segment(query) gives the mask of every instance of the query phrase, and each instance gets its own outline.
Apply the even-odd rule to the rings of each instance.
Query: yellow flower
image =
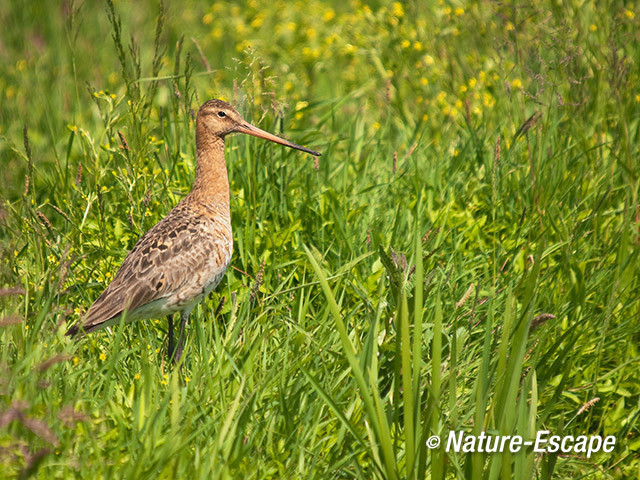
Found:
[[[99,356],[99,357],[101,361],[105,361],[107,357],[105,353],[103,352],[101,352]]]
[[[358,47],[354,45],[350,44],[346,44],[343,49],[346,54],[352,54],[356,52]]]
[[[508,31],[513,31],[515,28],[514,24],[511,22],[507,22],[507,24],[505,26],[505,30]]]
[[[459,7],[455,9],[454,14],[457,16],[462,16],[464,13],[464,9],[461,7]]]
[[[191,381],[190,377],[186,376],[185,377],[185,382],[188,383]]]
[[[477,82],[478,81],[474,78],[470,78],[468,82],[468,87],[472,89],[476,86]]]
[[[592,24],[589,26],[589,30],[592,32],[593,32],[597,31],[598,27],[596,26],[598,25]]]
[[[422,119],[423,122],[426,122],[427,121],[429,117],[428,118],[428,114],[424,113],[426,114],[423,114]]]
[[[140,378],[140,374],[138,373],[137,373],[134,375],[134,379],[137,380],[141,379]]]
[[[628,9],[625,9],[624,14],[628,19],[633,19],[635,18],[635,14],[632,10]]]
[[[308,102],[306,101],[300,101],[296,103],[295,111],[299,111],[307,107],[308,106]]]
[[[435,63],[434,59],[431,55],[427,55],[423,58],[423,62],[428,66],[432,65]]]
[[[252,28],[256,29],[260,27],[263,23],[264,19],[263,15],[259,14],[251,21],[251,23],[250,24]]]
[[[419,41],[415,41],[413,45],[414,50],[421,51],[422,51],[423,47],[422,48],[422,43]]]
[[[320,49],[316,48],[303,47],[302,52],[303,56],[308,59],[317,59],[320,55]]]
[[[236,45],[236,50],[239,52],[241,52],[247,49],[251,46],[250,42],[246,40],[243,40]]]
[[[335,16],[335,12],[333,9],[329,8],[323,15],[323,20],[326,22],[332,21]]]
[[[483,105],[486,107],[491,107],[495,104],[495,100],[490,93],[486,92],[483,95]]]
[[[394,2],[392,8],[392,14],[397,17],[401,17],[404,16],[405,11],[404,10],[403,4],[400,2]]]
[[[445,7],[443,11],[445,15],[450,15],[452,11],[451,7],[447,6],[448,7]]]
[[[511,87],[515,89],[521,89],[523,85],[521,81],[518,77],[511,82]]]
[[[420,80],[421,85],[425,86],[428,85],[429,82],[427,78],[426,77],[422,77]]]
[[[202,21],[205,25],[208,25],[212,23],[214,17],[213,16],[211,13],[208,13],[203,16]]]
[[[406,40],[402,40],[401,45],[402,48],[404,49],[408,48],[411,44],[411,42],[410,41],[405,39]]]
[[[379,130],[381,126],[379,122],[378,123],[377,121],[373,123],[373,127],[375,131]]]
[[[79,362],[79,358],[76,356],[74,356],[72,360],[74,365],[77,365]]]

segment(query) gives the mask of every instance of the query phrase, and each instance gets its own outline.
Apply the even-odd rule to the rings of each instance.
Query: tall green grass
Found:
[[[288,2],[238,4],[122,4],[7,2],[0,6],[2,70],[0,74],[1,238],[0,302],[0,460],[4,477],[242,478],[632,478],[638,471],[639,360],[638,149],[640,98],[637,93],[638,14],[633,5],[545,2],[535,6],[478,2],[437,4]],[[188,192],[194,169],[194,110],[210,97],[222,97],[238,105],[246,119],[324,153],[318,161],[253,138],[229,137],[226,152],[231,186],[234,257],[224,283],[192,313],[183,367],[173,370],[167,362],[165,319],[120,326],[75,342],[63,336],[67,326],[78,319],[107,284],[135,241]],[[611,454],[584,455],[455,453],[426,447],[432,435],[445,442],[451,430],[533,438],[540,429],[560,435],[616,435],[618,444]]]

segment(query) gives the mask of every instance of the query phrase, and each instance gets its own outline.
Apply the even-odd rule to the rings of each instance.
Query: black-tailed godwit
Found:
[[[78,336],[116,324],[124,318],[127,322],[167,316],[169,331],[169,357],[177,362],[183,353],[185,326],[193,307],[210,293],[220,282],[231,260],[233,246],[230,213],[229,185],[224,153],[225,136],[232,133],[244,133],[275,142],[317,156],[321,154],[264,131],[246,122],[233,106],[221,100],[209,100],[199,108],[196,123],[197,164],[195,178],[190,193],[181,201],[158,223],[142,236],[126,257],[113,280],[91,306],[83,319],[68,330],[67,335]],[[181,312],[180,333],[177,347],[174,352],[173,331],[173,316],[174,312]]]

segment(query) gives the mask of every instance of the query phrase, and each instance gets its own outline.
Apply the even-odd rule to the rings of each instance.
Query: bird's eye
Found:
[[[217,113],[220,118],[222,118],[226,117],[226,113],[222,111],[220,111]]]

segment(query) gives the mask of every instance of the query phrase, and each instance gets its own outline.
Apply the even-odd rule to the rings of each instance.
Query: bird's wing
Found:
[[[87,333],[98,328],[103,324],[126,311],[131,312],[140,307],[173,294],[186,284],[202,266],[210,262],[219,262],[222,269],[223,260],[216,253],[224,250],[225,242],[230,241],[226,237],[224,231],[217,231],[206,224],[211,221],[205,217],[169,215],[145,234],[140,239],[126,257],[112,282],[96,300],[87,313],[80,329]],[[72,335],[78,332],[79,327],[73,327],[68,333]]]

